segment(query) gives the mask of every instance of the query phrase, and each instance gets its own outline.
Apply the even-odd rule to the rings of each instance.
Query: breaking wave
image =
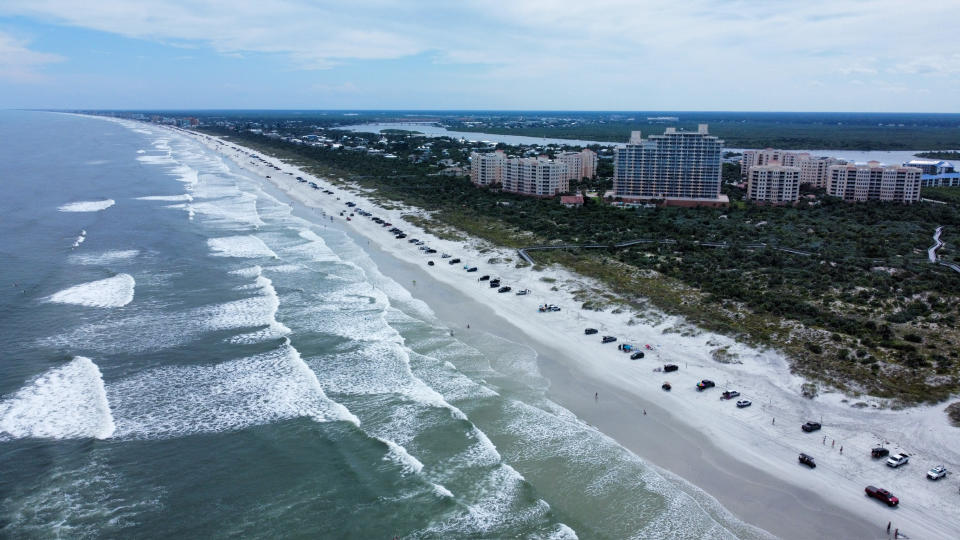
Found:
[[[82,201],[65,204],[59,207],[58,210],[62,212],[94,212],[104,210],[114,205],[115,201],[111,199],[105,199],[107,200],[95,201]]]
[[[135,279],[128,274],[118,274],[113,277],[77,285],[58,292],[48,297],[47,302],[81,305],[91,307],[121,307],[130,303],[134,298]]]
[[[110,437],[114,432],[115,426],[108,403],[101,373],[97,365],[85,357],[75,357],[72,361],[60,367],[49,370],[0,404],[0,431],[15,437],[29,437],[62,439],[91,437],[101,439]]]

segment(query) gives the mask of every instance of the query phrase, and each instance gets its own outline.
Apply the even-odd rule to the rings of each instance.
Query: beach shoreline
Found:
[[[321,209],[353,234],[369,239],[375,255],[410,265],[384,264],[384,272],[401,283],[412,274],[424,285],[411,288],[412,295],[425,301],[440,319],[456,326],[465,306],[478,313],[480,305],[493,315],[459,321],[458,336],[468,323],[476,333],[488,332],[514,339],[526,339],[539,354],[541,372],[551,383],[549,397],[644,459],[684,478],[711,495],[742,520],[785,538],[819,536],[851,538],[882,538],[886,522],[893,521],[913,538],[960,537],[960,519],[953,482],[926,483],[922,473],[935,462],[960,463],[941,405],[891,412],[876,400],[864,399],[865,408],[852,408],[848,396],[826,393],[811,401],[798,393],[803,380],[790,374],[786,361],[775,352],[754,350],[723,336],[693,331],[691,336],[663,331],[688,327],[672,316],[657,324],[629,324],[630,314],[580,311],[571,291],[578,286],[596,288],[600,285],[562,270],[514,269],[513,262],[489,263],[490,258],[517,260],[511,251],[492,249],[479,241],[455,242],[437,239],[400,218],[403,213],[417,213],[414,209],[384,210],[354,193],[264,156],[283,172],[270,168],[271,184],[301,205]],[[409,234],[482,269],[471,275],[435,256],[436,266],[426,267],[426,256],[409,243],[395,240],[385,229],[358,214],[349,223],[338,216],[347,200],[393,222]],[[193,137],[262,178],[268,169],[249,161],[251,151],[206,135],[177,131]],[[892,450],[914,454],[914,469],[893,470],[869,459],[869,448],[878,441],[890,441]],[[600,345],[598,336],[583,336],[586,325],[641,346],[652,345],[645,359],[632,362],[612,345]],[[866,483],[885,486],[905,501],[901,508],[891,510],[863,496]],[[478,274],[500,275],[513,289],[531,288],[530,296],[501,295],[475,283]],[[739,390],[755,404],[740,411],[718,396],[726,388]],[[723,347],[732,352],[740,364],[720,364],[712,360],[709,351]],[[802,434],[798,425],[825,415],[824,432]],[[812,472],[796,463],[799,450],[814,454],[820,466]],[[441,295],[429,292],[443,286],[466,298],[446,307]],[[333,197],[295,181],[295,175],[315,181],[337,193]],[[652,370],[668,360],[679,365],[681,370],[666,377]],[[712,378],[719,387],[700,393],[692,389],[699,378]],[[562,306],[562,313],[537,313],[536,305],[548,302]],[[664,379],[673,382],[674,390],[668,394],[659,388]],[[641,431],[634,428],[641,421],[654,426]],[[836,442],[849,450],[841,456]]]

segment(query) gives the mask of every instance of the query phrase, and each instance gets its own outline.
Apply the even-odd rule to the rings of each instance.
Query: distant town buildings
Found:
[[[627,200],[664,200],[666,205],[687,206],[720,206],[728,203],[727,196],[720,195],[722,140],[708,134],[708,125],[700,124],[696,132],[681,131],[669,126],[663,135],[652,135],[644,140],[639,131],[632,132],[629,144],[616,148],[614,156],[614,192],[617,197]]]
[[[561,162],[540,157],[536,158],[508,158],[504,166],[502,187],[503,191],[524,195],[543,197],[552,197],[569,190],[569,176],[566,164]]]
[[[801,168],[794,166],[785,166],[774,162],[766,165],[755,165],[750,168],[750,175],[748,179],[747,198],[755,201],[776,204],[791,204],[799,199],[799,188],[801,181]]]
[[[488,186],[502,183],[504,167],[507,158],[505,154],[501,149],[494,152],[481,154],[482,153],[472,152],[470,158],[471,163],[470,174],[472,183],[478,186]]]
[[[866,164],[833,165],[829,167],[827,193],[849,202],[866,201],[888,201],[910,203],[920,200],[921,169],[914,167],[892,166],[884,166],[874,160]]]
[[[753,167],[774,164],[800,168],[800,184],[810,184],[816,187],[825,188],[827,184],[827,172],[830,166],[847,163],[846,161],[830,157],[816,157],[804,152],[794,152],[769,148],[761,150],[745,150],[741,162],[741,177],[748,181],[750,177],[750,171]]]

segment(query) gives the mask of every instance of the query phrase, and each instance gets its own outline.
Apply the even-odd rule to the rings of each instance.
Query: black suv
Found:
[[[702,391],[708,388],[714,387],[715,383],[714,382],[710,380],[704,379],[698,383],[696,387],[698,391]]]
[[[802,425],[801,429],[806,432],[811,432],[816,431],[821,429],[821,424],[817,422],[807,422]]]
[[[814,458],[804,453],[799,453],[799,463],[806,465],[811,468],[815,468],[816,464]]]

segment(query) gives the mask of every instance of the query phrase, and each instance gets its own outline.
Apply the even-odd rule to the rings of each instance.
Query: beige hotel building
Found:
[[[884,166],[874,160],[866,164],[836,165],[829,167],[827,193],[849,202],[866,201],[888,201],[908,203],[916,202],[920,200],[921,169],[914,167],[892,166]]]

